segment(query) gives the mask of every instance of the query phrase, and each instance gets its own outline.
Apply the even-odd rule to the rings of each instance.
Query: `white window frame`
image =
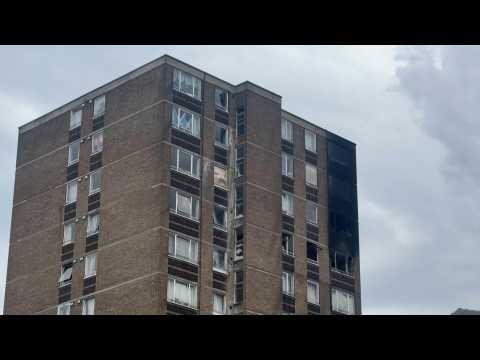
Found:
[[[88,254],[85,256],[84,275],[84,279],[91,277],[96,276],[97,260],[97,253],[95,252]],[[90,274],[89,270],[90,266],[89,266],[93,261],[93,270]]]
[[[294,142],[293,137],[293,123],[285,119],[282,119],[281,126],[281,138],[292,143]]]
[[[170,190],[175,192],[175,209],[173,209],[169,208],[171,212],[172,212],[180,216],[188,218],[193,220],[197,222],[199,221],[199,204],[200,202],[198,198],[194,196],[175,189]],[[186,198],[190,198],[190,214],[186,214],[178,211],[178,196],[180,195]],[[197,205],[195,210],[197,218],[193,216],[194,204],[194,198],[196,202]]]
[[[215,163],[214,166],[213,170],[214,172],[214,186],[216,186],[222,189],[228,190],[228,169],[225,167]],[[224,171],[225,173],[225,186],[215,183],[216,176],[215,175],[215,171],[216,169],[220,169]]]
[[[331,300],[332,310],[336,312],[342,313],[348,315],[354,315],[355,313],[355,299],[353,294],[344,290],[334,287],[332,287],[331,296]],[[347,302],[347,310],[343,309],[339,303],[339,300],[338,295],[342,295],[346,296]]]
[[[75,241],[76,225],[77,224],[73,221],[68,221],[70,222],[64,223],[63,241],[62,242],[63,246],[64,245],[72,243]],[[73,227],[73,229],[71,231],[71,236],[70,240],[66,240],[66,229],[69,227]]]
[[[91,195],[100,192],[102,188],[101,185],[101,169],[98,169],[98,170],[91,172],[89,176],[89,195]],[[92,188],[93,184],[93,182],[92,180],[93,176],[99,176],[99,187],[95,189]]]
[[[309,280],[307,280],[307,302],[309,303],[318,305],[319,303],[319,283],[315,281]],[[309,293],[308,286],[311,285],[315,286],[315,299],[309,299]]]
[[[82,109],[76,109],[78,110],[73,110],[70,112],[70,116],[69,129],[70,131],[79,127],[82,125],[82,121],[83,111]],[[80,120],[79,120],[78,124],[75,125],[75,122],[72,123],[72,121],[78,113],[80,114],[79,116]]]
[[[305,174],[306,184],[312,187],[318,188],[318,171],[316,166],[306,163],[305,166]],[[315,182],[313,182],[309,181],[309,173],[312,174],[314,174],[315,180]]]
[[[229,99],[229,94],[227,90],[219,87],[215,87],[215,106],[220,109],[228,113]],[[226,96],[226,105],[224,108],[221,104],[217,103],[217,92],[225,92]]]
[[[174,277],[169,277],[167,283],[167,301],[187,307],[194,309],[198,309],[198,285],[189,281],[182,279],[178,279]],[[176,283],[180,283],[187,286],[190,292],[191,302],[195,302],[195,304],[187,304],[177,301],[175,295]],[[170,288],[170,282],[173,282],[173,295],[168,291]],[[194,299],[192,299],[192,295],[191,288],[195,288],[194,294]]]
[[[95,98],[93,104],[94,102],[93,109],[93,117],[94,119],[101,116],[105,114],[106,104],[106,102],[105,95],[102,95]],[[98,105],[97,104],[102,102],[103,99],[103,110],[97,110]]]
[[[194,98],[201,101],[202,95],[202,84],[201,79],[191,74],[175,68],[173,76],[174,82],[173,80],[173,88],[178,91]],[[192,77],[192,93],[189,92],[182,88],[182,77]],[[195,95],[195,89],[197,85],[198,95]],[[178,82],[174,80],[178,78]],[[178,83],[178,87],[177,86]]]
[[[99,233],[100,227],[100,213],[97,211],[96,211],[89,213],[87,216],[87,223],[86,236],[88,237]],[[90,219],[96,216],[97,216],[98,218],[98,224],[97,229],[93,232],[90,233],[89,231],[89,227]]]
[[[228,265],[227,251],[224,249],[217,247],[213,247],[212,256],[212,266],[213,270],[219,272],[223,273],[227,273],[227,263]],[[215,267],[215,261],[214,263],[215,256],[215,252],[223,252],[224,256],[224,260],[223,269],[221,268]]]
[[[182,234],[170,233],[169,236],[169,249],[168,254],[172,257],[195,264],[198,264],[198,258],[199,240],[195,239]],[[181,255],[177,254],[177,243],[179,238],[185,241],[189,241],[188,249],[189,257],[187,258]]]
[[[94,315],[95,313],[95,299],[94,297],[90,297],[82,300],[82,315]],[[94,302],[93,303],[93,312],[92,314],[88,314],[88,303]]]
[[[94,155],[103,151],[103,131],[101,131],[94,133],[91,137],[91,155]],[[96,150],[95,152],[94,145],[94,138],[96,138],[97,137],[101,137],[102,139],[101,146],[100,150]]]
[[[68,154],[67,165],[70,166],[79,162],[80,156],[80,141],[76,141],[71,143],[70,142],[68,149]],[[72,152],[72,147],[78,144],[78,151],[77,158],[73,160],[71,160]]]
[[[283,231],[281,237],[282,235],[282,243],[283,243],[283,234],[286,234],[290,236],[291,238],[292,248],[290,253],[288,250],[288,245],[286,250],[284,249],[283,248],[283,244],[282,246],[282,252],[287,255],[294,257],[294,240],[295,242],[294,236],[293,234],[285,231]]]
[[[172,108],[172,121],[171,125],[176,129],[180,131],[188,134],[195,137],[200,138],[200,115],[177,105],[173,105]],[[180,118],[181,112],[191,115],[192,129],[191,131],[180,126]]]
[[[284,191],[282,191],[282,213],[283,213],[292,217],[294,216],[294,197],[292,193]],[[284,204],[286,204],[287,203],[283,200],[285,199],[291,199],[290,204],[291,202],[291,209],[284,209]],[[288,211],[290,210],[291,212]]]
[[[71,204],[76,202],[78,197],[78,185],[76,180],[75,180],[68,182],[66,188],[65,203],[66,205]],[[75,187],[75,195],[74,200],[69,201],[68,197],[69,193],[69,187],[74,185]]]
[[[282,293],[293,297],[295,292],[295,288],[294,273],[287,271],[282,271]],[[290,285],[291,285],[291,289],[288,289]]]
[[[213,293],[212,300],[212,310],[213,308],[212,314],[215,315],[225,315],[226,311],[226,298],[225,294],[218,292],[214,291]],[[221,297],[222,299],[222,312],[215,311],[215,296]]]
[[[318,225],[318,205],[315,203],[311,201],[307,200],[306,203],[306,222],[314,225]],[[315,210],[315,222],[312,221],[308,216],[308,210],[309,206],[313,206],[313,207]]]
[[[229,127],[222,124],[216,122],[215,125],[215,139],[214,141],[216,146],[218,146],[224,148],[228,148],[229,144]],[[220,128],[225,130],[225,138],[226,144],[221,144],[223,143],[218,142],[216,138],[217,128]]]
[[[182,148],[176,146],[172,146],[172,151],[174,151],[176,155],[175,158],[175,164],[170,164],[170,167],[174,170],[180,173],[185,174],[196,179],[200,179],[200,173],[201,163],[200,165],[201,158],[193,153]],[[180,168],[180,152],[182,152],[190,157],[190,172],[184,170]],[[198,160],[197,161],[197,165],[195,168],[194,163],[195,165],[194,159]]]
[[[215,216],[213,216],[213,223],[214,227],[224,230],[226,230],[228,226],[228,210],[226,207],[216,204],[214,206],[214,212],[216,207],[217,208],[223,209],[225,214],[224,219],[224,223],[223,225],[217,224],[215,222]]]
[[[286,176],[293,179],[294,177],[294,158],[291,156],[285,153],[282,153],[282,175]],[[291,168],[289,172],[289,164],[291,164]]]
[[[70,315],[71,307],[72,303],[70,302],[64,302],[66,303],[59,304],[57,307],[57,315],[64,315],[62,316]],[[61,313],[63,308],[69,309],[68,310],[66,314]]]
[[[316,134],[313,132],[307,129],[305,129],[305,149],[314,153],[316,153]],[[307,143],[307,135],[311,135],[313,139],[313,146],[310,148]]]
[[[58,282],[60,287],[64,286],[71,283],[72,282],[73,274],[73,263],[63,263],[65,264],[61,264],[61,266],[60,277]],[[59,280],[61,279],[62,279],[65,272],[64,269],[64,265],[69,265],[67,264],[71,264],[71,267],[68,269],[71,269],[70,279],[69,280]]]

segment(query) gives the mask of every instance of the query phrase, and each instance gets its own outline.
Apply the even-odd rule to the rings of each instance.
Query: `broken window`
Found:
[[[61,286],[68,284],[71,280],[72,278],[73,264],[71,261],[70,263],[62,264],[61,268],[61,272],[59,280],[60,287]]]

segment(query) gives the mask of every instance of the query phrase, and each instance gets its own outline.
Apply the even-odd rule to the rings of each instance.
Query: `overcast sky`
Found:
[[[480,125],[478,118],[480,103],[480,47],[459,46],[437,47],[353,46],[18,46],[0,46],[0,161],[3,165],[0,181],[0,310],[2,312],[8,251],[18,128],[23,124],[111,80],[166,53],[234,84],[249,80],[282,96],[284,109],[357,143],[357,152],[362,293],[363,313],[368,314],[449,314],[459,307],[480,309],[479,223],[480,201],[480,168],[477,163],[480,146]]]

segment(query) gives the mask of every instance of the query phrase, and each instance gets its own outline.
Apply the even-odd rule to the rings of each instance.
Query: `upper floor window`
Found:
[[[92,146],[91,153],[92,155],[101,152],[103,149],[103,132],[99,132],[92,135]]]
[[[227,258],[225,250],[218,248],[213,248],[213,269],[217,271],[224,272],[226,271],[227,263]]]
[[[305,148],[310,151],[316,153],[316,134],[306,129],[305,130]]]
[[[306,183],[310,186],[317,187],[317,167],[313,165],[306,163]]]
[[[332,310],[338,312],[350,315],[352,315],[355,313],[354,304],[354,298],[353,294],[343,290],[336,288],[332,288],[331,299],[332,306]]]
[[[215,104],[216,106],[224,111],[228,112],[228,93],[226,90],[216,87],[215,90]]]
[[[171,152],[171,167],[175,170],[189,175],[196,178],[199,178],[200,172],[200,157],[183,149],[173,146],[172,145]]]
[[[237,108],[236,119],[236,134],[239,138],[239,136],[243,136],[245,133],[245,112],[243,108],[239,108],[238,110]]]
[[[294,177],[294,172],[293,157],[290,156],[284,153],[282,153],[282,175],[292,178]]]
[[[215,165],[214,166],[214,185],[222,188],[227,189],[228,185],[227,176],[227,171],[225,168]]]
[[[244,246],[243,241],[243,229],[242,227],[238,227],[237,229],[236,227],[235,238],[235,253],[234,260],[238,260],[243,259]]]
[[[78,109],[80,110],[72,111],[70,113],[70,121],[69,130],[71,130],[81,126],[82,118],[82,109]]]
[[[61,303],[63,304],[58,305],[57,310],[57,315],[70,315],[71,302],[67,302],[65,303]]]
[[[73,263],[71,262],[69,263],[62,264],[61,268],[61,272],[59,280],[59,285],[62,286],[67,284],[72,280]]]
[[[80,142],[78,141],[73,143],[72,142],[69,146],[68,159],[68,166],[78,162],[79,161],[80,149]]]
[[[225,126],[218,123],[215,123],[215,144],[224,147],[228,147],[228,128]]]
[[[93,298],[90,298],[82,300],[82,315],[94,315],[95,303],[95,298],[91,297]]]
[[[65,245],[74,242],[75,238],[75,230],[76,226],[74,221],[64,224],[64,230],[63,245]]]
[[[244,175],[244,146],[243,144],[241,145],[237,145],[236,149],[235,158],[236,156],[235,171],[235,177],[239,177]]]
[[[84,278],[90,277],[96,275],[96,253],[92,253],[85,256],[85,261]]]
[[[306,216],[307,222],[308,222],[312,224],[317,225],[318,221],[317,212],[318,212],[318,208],[314,203],[310,201],[306,201]]]
[[[87,221],[87,236],[90,236],[95,234],[99,232],[99,220],[100,222],[99,214],[97,211],[96,213],[92,213],[88,214]]]
[[[77,183],[75,180],[68,183],[67,182],[66,197],[66,204],[70,204],[71,203],[76,202],[77,198]]]
[[[217,315],[221,315],[225,314],[225,308],[226,310],[225,301],[225,295],[215,292],[213,294],[213,314]]]
[[[307,260],[311,262],[318,263],[318,247],[315,243],[308,241],[307,240],[306,249]]]
[[[238,270],[234,272],[234,284],[235,288],[234,295],[234,304],[239,304],[243,302],[243,278],[244,280],[243,272],[242,270]]]
[[[288,295],[293,296],[294,296],[294,275],[292,272],[284,271],[282,273],[282,292]]]
[[[216,205],[214,206],[213,217],[214,225],[223,229],[226,229],[227,225],[227,209],[221,206]]]
[[[192,112],[186,110],[177,106],[172,106],[172,127],[192,135],[196,137],[200,137],[200,116]]]
[[[105,112],[105,95],[95,98],[94,103],[94,110],[93,117],[95,118],[100,116],[104,114]]]
[[[244,206],[243,186],[241,185],[236,185],[235,190],[235,217],[239,217],[243,216]]]
[[[174,78],[173,85],[174,89],[178,91],[193,97],[201,101],[201,80],[197,78],[190,74],[184,72],[174,68]]]
[[[282,133],[281,135],[282,139],[286,140],[293,143],[293,124],[289,121],[285,119],[282,119],[281,124],[282,127],[281,132]]]
[[[292,256],[294,255],[294,247],[293,236],[292,234],[283,232],[282,235],[282,251],[286,254]]]
[[[184,280],[173,278],[169,278],[168,280],[167,297],[168,301],[193,308],[197,308],[197,285]]]
[[[353,260],[352,256],[347,256],[347,255],[340,252],[334,251],[332,251],[330,255],[330,265],[332,269],[338,271],[349,274],[353,274]]]
[[[290,193],[283,191],[282,194],[282,211],[286,214],[290,216],[293,216],[294,214],[293,195]]]
[[[194,239],[185,237],[184,235],[175,234],[171,233],[169,236],[169,255],[178,258],[189,261],[190,262],[197,263],[198,255],[198,241]]]
[[[170,189],[169,202],[170,210],[180,215],[186,216],[195,220],[199,220],[199,202],[198,198],[176,190]]]
[[[97,192],[101,190],[101,170],[97,170],[97,171],[91,173],[90,176],[89,194],[92,194]]]
[[[315,304],[319,304],[319,284],[316,282],[309,280],[307,280],[307,302]]]

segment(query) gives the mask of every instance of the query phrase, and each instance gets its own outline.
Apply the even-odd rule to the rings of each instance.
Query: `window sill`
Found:
[[[224,108],[216,104],[215,106],[216,110],[222,111],[223,112],[227,114],[229,113],[228,111],[228,107],[226,108]]]
[[[340,273],[339,274],[353,278],[354,278],[353,274],[350,274],[346,272],[333,268],[330,269],[330,270],[336,273]]]
[[[193,265],[198,266],[198,262],[194,262],[191,260],[181,257],[176,256],[172,254],[168,254],[168,257],[174,259],[188,263]]]
[[[83,279],[87,279],[93,277],[97,276],[96,275],[96,273],[89,275],[88,276],[84,275]]]
[[[103,152],[103,149],[95,152],[92,152],[89,156],[91,157],[95,155]]]
[[[225,270],[224,270],[217,268],[213,267],[212,270],[217,272],[220,273],[227,275],[228,275],[228,272]]]
[[[87,233],[86,236],[87,238],[95,235],[99,234],[99,231],[98,231],[91,233]]]
[[[94,195],[95,194],[101,192],[101,188],[90,192],[90,190],[88,196]]]
[[[73,204],[77,202],[77,200],[73,200],[75,201],[67,202],[66,202],[64,206],[67,206]]]
[[[71,166],[79,163],[79,160],[78,160],[71,162],[67,162],[67,167],[70,167]]]
[[[195,222],[198,223],[200,222],[200,220],[178,212],[172,209],[169,209],[169,212],[176,215],[187,219]]]
[[[293,139],[287,139],[282,137],[281,140],[282,140],[289,143],[289,144],[294,145]]]
[[[282,295],[283,295],[293,298],[295,297],[294,294],[283,292],[285,291],[282,291]]]
[[[282,254],[289,256],[293,258],[294,258],[294,253],[289,253],[285,251],[282,250]]]
[[[214,145],[216,146],[224,149],[227,150],[229,149],[229,145],[228,144],[226,145],[219,143],[215,141]]]
[[[186,92],[179,89],[175,89],[175,87],[173,90],[184,95],[186,95],[198,101],[202,102],[201,97],[197,97],[192,94]]]
[[[309,301],[307,299],[307,304],[315,305],[316,306],[320,306],[320,303],[319,302],[315,302]]]
[[[105,115],[105,111],[100,114],[93,115],[92,120],[94,120]]]
[[[62,242],[62,246],[67,246],[65,245],[73,244],[74,243],[73,239],[72,241],[64,242]]]
[[[312,264],[318,266],[319,264],[318,260],[316,261],[312,260],[307,258],[307,263]]]
[[[224,232],[228,232],[227,228],[220,225],[214,224],[213,228]]]
[[[190,305],[188,305],[184,303],[178,302],[172,299],[167,299],[167,302],[180,306],[191,309],[197,311],[198,309],[198,307],[194,307]]]
[[[196,138],[200,140],[201,140],[201,137],[198,135],[196,135],[191,132],[181,128],[179,128],[175,126],[171,126],[172,128],[188,135]]]
[[[229,191],[228,187],[224,187],[217,184],[213,184],[215,185],[213,186],[217,188],[228,192]]]
[[[66,282],[59,282],[58,285],[59,288],[62,287],[66,286],[71,284],[73,282],[70,280]]]
[[[200,177],[195,176],[190,173],[182,171],[172,167],[170,167],[171,170],[181,174],[184,175],[188,176],[197,180],[201,180]]]

